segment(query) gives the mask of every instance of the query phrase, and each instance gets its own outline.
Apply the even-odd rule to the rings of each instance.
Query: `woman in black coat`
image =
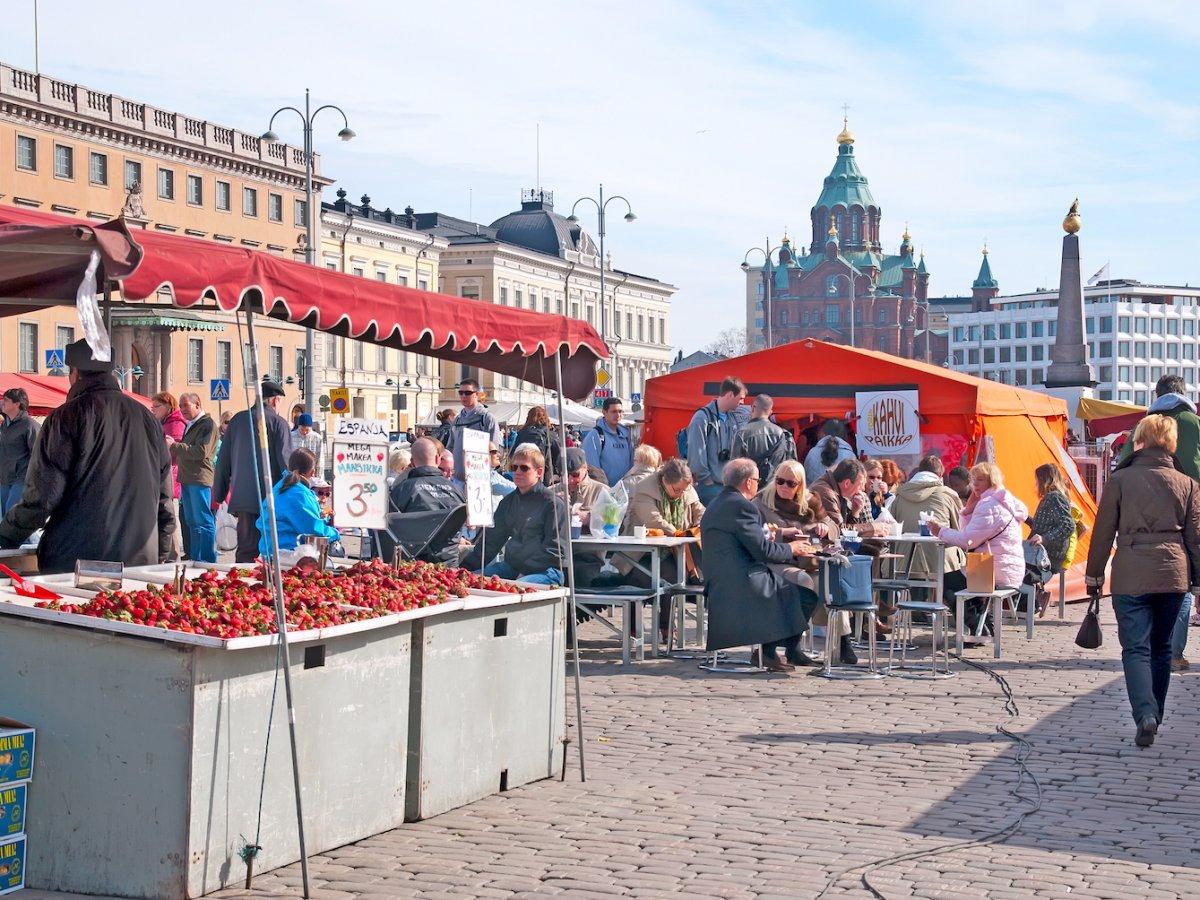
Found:
[[[525,423],[517,434],[514,447],[526,443],[534,444],[541,451],[546,462],[543,483],[548,485],[553,483],[562,470],[561,448],[553,429],[546,409],[541,406],[535,406],[530,409]]]

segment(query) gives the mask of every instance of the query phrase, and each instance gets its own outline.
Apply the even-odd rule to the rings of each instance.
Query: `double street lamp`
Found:
[[[262,136],[263,141],[276,142],[280,139],[273,129],[275,119],[281,113],[289,111],[296,113],[302,119],[303,135],[303,152],[305,168],[305,186],[306,238],[305,259],[310,265],[316,263],[316,225],[317,213],[313,201],[313,129],[316,116],[326,109],[336,110],[343,117],[343,128],[336,134],[342,141],[349,141],[357,135],[349,126],[348,118],[343,110],[335,105],[327,104],[311,110],[310,91],[306,88],[303,112],[298,107],[288,106],[282,107],[272,114],[267,131]],[[314,329],[306,326],[305,347],[304,395],[307,402],[316,396],[314,359],[315,353]]]
[[[618,200],[626,205],[627,211],[623,218],[627,222],[632,223],[637,217],[632,211],[629,201],[621,195],[615,195],[605,198],[603,184],[600,183],[598,197],[587,196],[576,200],[568,217],[569,222],[576,225],[580,220],[575,211],[581,203],[592,202],[596,207],[598,215],[599,259],[600,271],[599,275],[601,330],[601,337],[607,344],[609,340],[609,320],[606,302],[606,290],[605,285],[606,271],[605,246],[607,204]],[[616,300],[614,295],[612,314],[613,334],[617,335],[616,320]],[[614,376],[617,365],[614,341],[612,357]],[[569,298],[564,298],[564,302],[569,303]]]
[[[779,248],[772,248],[768,236],[765,247],[752,247],[746,251],[743,262],[740,267],[743,272],[749,272],[751,267],[749,260],[752,253],[761,253],[764,258],[762,277],[764,288],[766,331],[766,343],[768,348],[773,347],[772,296],[772,255],[777,252]]]

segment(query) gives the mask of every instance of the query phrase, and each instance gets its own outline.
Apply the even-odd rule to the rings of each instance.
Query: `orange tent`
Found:
[[[751,396],[762,392],[774,397],[776,418],[782,423],[820,421],[828,418],[853,419],[857,391],[917,390],[923,452],[938,452],[945,458],[963,456],[966,465],[975,462],[981,450],[1001,467],[1008,487],[1033,510],[1038,505],[1033,471],[1044,462],[1057,462],[1069,477],[1073,498],[1090,530],[1098,508],[1065,449],[1068,412],[1065,402],[1049,395],[983,379],[876,351],[863,350],[815,340],[805,340],[651,379],[645,386],[643,439],[669,456],[676,455],[676,433],[687,426],[695,410],[716,396],[722,378],[734,374],[746,383]],[[1080,565],[1086,558],[1087,537],[1082,538],[1075,558]]]

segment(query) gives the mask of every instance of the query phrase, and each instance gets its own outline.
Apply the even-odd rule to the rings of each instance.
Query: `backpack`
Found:
[[[765,484],[770,475],[783,461],[796,459],[794,440],[789,430],[785,428],[779,436],[773,446],[763,455],[750,457],[757,465],[761,482]]]
[[[688,431],[688,425],[676,432],[676,439],[677,455],[679,459],[686,461],[688,458]],[[707,404],[699,410],[705,412],[708,426],[719,425],[719,416],[715,416],[709,409],[709,405]]]

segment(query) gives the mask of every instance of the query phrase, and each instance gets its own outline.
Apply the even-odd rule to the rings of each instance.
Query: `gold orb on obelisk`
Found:
[[[1072,204],[1067,215],[1063,221],[1063,227],[1065,232],[1069,234],[1074,234],[1078,233],[1081,227],[1081,219],[1078,208],[1079,206],[1079,201],[1077,197]]]

